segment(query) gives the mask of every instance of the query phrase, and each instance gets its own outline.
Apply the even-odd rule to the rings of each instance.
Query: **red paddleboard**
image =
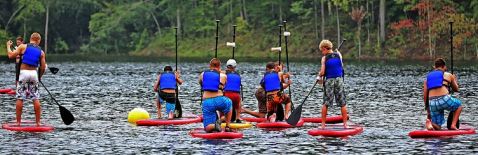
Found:
[[[320,129],[322,128],[317,129],[313,129],[308,131],[308,134],[314,136],[334,137],[343,137],[355,135],[360,133],[363,131],[363,127],[356,125],[351,125],[347,128],[344,128],[343,125],[326,125],[325,129]]]
[[[285,122],[265,122],[257,123],[256,126],[260,128],[293,128],[294,126],[291,125],[284,121]],[[300,127],[303,126],[304,122],[303,118],[302,120],[301,118],[298,123],[297,123],[295,127]]]
[[[243,137],[243,133],[237,132],[220,132],[206,133],[203,128],[198,128],[190,131],[189,134],[193,137],[207,139],[236,139],[241,138]]]
[[[343,121],[343,120],[341,115],[337,115],[339,116],[331,116],[326,118],[326,122],[327,124],[342,123]],[[305,118],[301,118],[305,121],[303,122],[314,123],[322,123],[322,118],[320,117],[309,117]]]
[[[194,115],[192,116],[187,116],[180,118],[170,119],[172,120],[166,119],[152,119],[140,120],[136,122],[136,125],[141,126],[155,126],[174,125],[182,125],[194,123],[198,123],[202,121],[202,118]]]
[[[50,125],[43,124],[39,126],[35,125],[37,124],[31,121],[25,121],[20,124],[20,126],[17,125],[16,122],[10,122],[2,124],[2,128],[8,130],[12,131],[25,132],[50,132],[54,130],[54,127]]]
[[[8,92],[5,94],[11,95],[15,95],[16,93],[16,91],[14,90],[12,90]]]
[[[13,91],[13,90],[9,88],[4,88],[6,89],[0,89],[0,94],[9,93],[7,92]]]
[[[412,138],[427,138],[436,137],[453,136],[471,134],[475,134],[475,130],[473,127],[462,125],[459,130],[446,130],[448,129],[442,130],[419,130],[411,131],[408,135]]]
[[[242,119],[249,122],[254,122],[258,123],[261,122],[265,122],[266,120],[266,118],[262,118],[252,117],[241,117],[241,119]]]

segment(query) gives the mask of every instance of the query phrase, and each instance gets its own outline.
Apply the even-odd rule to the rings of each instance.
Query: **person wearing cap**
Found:
[[[233,107],[233,121],[235,120],[236,123],[241,123],[240,115],[241,109],[241,95],[240,97],[242,83],[241,85],[241,77],[239,73],[236,70],[237,63],[234,59],[230,59],[226,62],[227,67],[224,73],[227,75],[227,83],[225,84],[224,91],[224,96],[228,97],[232,101]]]
[[[290,79],[285,79],[287,76],[280,70],[281,66],[277,63],[273,62],[269,62],[266,66],[266,72],[263,78],[260,83],[263,88],[264,88],[267,99],[266,103],[267,111],[267,118],[269,122],[281,121],[288,118],[291,108],[291,103],[290,98],[287,94],[283,93],[283,90],[292,84]],[[283,111],[282,104],[285,104],[285,111]]]
[[[183,81],[180,77],[180,73],[177,71],[173,72],[173,70],[171,66],[165,66],[164,68],[164,72],[160,73],[157,78],[156,82],[154,86],[154,91],[158,93],[158,97],[156,101],[157,107],[157,111],[158,119],[162,118],[161,111],[161,103],[165,103],[166,105],[166,115],[168,115],[168,119],[172,119],[179,116],[175,116],[176,104],[180,104],[177,98],[176,97],[176,90],[178,83],[180,86],[183,82]]]
[[[333,105],[334,98],[337,105],[341,107],[341,111],[343,120],[343,127],[347,129],[347,112],[345,96],[343,76],[344,76],[342,56],[339,51],[334,52],[332,49],[334,44],[328,40],[322,40],[319,45],[319,49],[320,49],[322,53],[321,66],[319,74],[316,79],[318,83],[323,83],[324,91],[324,96],[323,94],[324,101],[322,107],[322,122],[326,122],[328,107]],[[324,128],[326,123],[321,123],[322,130]]]
[[[226,124],[224,131],[232,131],[229,125],[231,120],[232,114],[232,101],[228,98],[223,95],[223,91],[224,87],[227,82],[227,75],[221,72],[221,63],[219,59],[213,57],[209,64],[209,69],[202,72],[199,76],[199,83],[201,86],[203,92],[204,92],[202,97],[203,101],[202,106],[203,122],[204,130],[207,132],[221,132],[221,120],[217,114],[217,111],[226,116],[225,120]]]
[[[453,91],[458,92],[459,89],[456,76],[446,71],[447,69],[446,64],[444,59],[439,58],[435,60],[434,67],[433,71],[429,72],[423,86],[423,97],[425,105],[427,111],[426,128],[429,130],[440,130],[442,125],[445,123],[444,115],[444,111],[447,110],[453,112],[453,117],[451,124],[448,128],[451,130],[458,130],[459,124],[457,124],[461,112],[463,108],[459,99],[452,97],[449,93],[448,87],[452,87]]]

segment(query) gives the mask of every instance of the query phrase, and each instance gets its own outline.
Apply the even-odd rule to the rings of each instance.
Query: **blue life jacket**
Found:
[[[240,74],[234,71],[226,71],[227,79],[227,81],[224,89],[225,91],[236,92],[240,92],[241,83],[241,79]]]
[[[266,72],[264,75],[262,83],[266,92],[269,92],[279,90],[281,89],[281,82],[278,73],[274,71],[270,72]]]
[[[34,67],[38,67],[40,62],[41,52],[42,51],[40,47],[33,44],[27,44],[27,47],[23,55],[22,62],[24,64],[26,64]]]
[[[202,83],[202,90],[205,91],[211,91],[215,92],[219,90],[220,82],[220,74],[218,71],[212,70],[207,70],[203,72]]]
[[[343,69],[342,62],[340,58],[340,55],[336,52],[334,52],[326,55],[325,64],[325,77],[328,78],[332,78],[343,77]]]
[[[167,89],[175,89],[176,87],[176,78],[174,73],[170,71],[165,71],[167,72],[163,72],[160,77],[160,90]]]
[[[450,82],[445,79],[444,78],[444,71],[439,70],[435,70],[428,73],[427,77],[427,81],[426,86],[427,84],[427,90],[435,89],[437,88],[441,88],[443,86],[449,86],[445,84],[443,84],[443,81],[445,81],[449,84]]]

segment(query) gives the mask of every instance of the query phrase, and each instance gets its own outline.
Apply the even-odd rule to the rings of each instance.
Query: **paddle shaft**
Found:
[[[235,43],[236,31],[236,25],[233,25],[233,43]],[[232,49],[232,59],[236,58],[235,57],[235,47],[236,49],[235,45]]]
[[[217,53],[218,51],[217,52],[218,48],[218,38],[219,36],[218,35],[219,31],[218,33],[219,29],[219,24],[220,20],[216,20],[216,34],[215,38],[216,42],[215,47],[215,58],[217,58]]]
[[[279,45],[277,46],[282,47],[282,25],[279,25],[279,41],[278,39]],[[278,55],[278,60],[280,66],[281,64],[281,50],[279,50]]]
[[[54,101],[58,106],[61,106],[57,101],[52,95],[45,85],[41,82],[43,81],[39,81],[40,83],[45,89],[49,95]]]
[[[284,35],[285,43],[286,60],[287,70],[287,72],[290,72],[288,54],[288,36]],[[291,107],[293,111],[294,107],[292,101],[292,92],[291,85],[288,86],[289,92],[289,97],[291,100]],[[285,32],[287,32],[287,27],[286,25],[287,21],[283,21],[284,31]]]
[[[453,22],[451,22],[453,21],[449,22],[450,26],[450,41],[451,39],[450,44],[450,49],[451,65],[451,71],[452,75],[454,73],[453,66]]]

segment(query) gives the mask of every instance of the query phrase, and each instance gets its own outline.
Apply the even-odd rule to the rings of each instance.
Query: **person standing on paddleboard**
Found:
[[[429,72],[423,86],[423,95],[425,104],[427,111],[426,129],[431,130],[440,130],[442,125],[445,123],[444,114],[444,109],[454,113],[452,123],[449,130],[457,130],[457,122],[459,118],[461,112],[463,108],[460,100],[453,97],[449,94],[449,90],[446,88],[451,87],[454,92],[458,92],[459,89],[456,76],[448,72],[444,59],[440,58],[435,60],[434,67],[433,71]]]
[[[291,103],[290,99],[287,94],[283,93],[283,89],[287,88],[291,84],[291,80],[289,78],[286,82],[287,75],[281,72],[282,65],[273,62],[269,62],[266,66],[266,72],[263,78],[260,83],[263,88],[264,88],[267,99],[266,103],[267,111],[267,120],[270,122],[275,122],[277,116],[277,120],[287,119],[291,108]],[[281,112],[278,108],[280,104],[285,104],[285,112]]]
[[[15,85],[17,85],[19,78],[20,67],[21,63],[20,65],[20,60],[21,56],[19,55],[17,55],[16,58],[15,64],[15,68],[16,76]],[[24,43],[22,42],[24,41],[22,37],[17,37],[16,40],[16,45],[13,50],[16,50],[18,47],[19,46]]]
[[[343,120],[343,124],[344,128],[348,128],[347,123],[347,117],[346,98],[344,88],[344,76],[342,56],[338,50],[335,52],[332,51],[333,45],[329,40],[322,40],[319,45],[319,49],[320,49],[322,53],[321,66],[319,74],[317,77],[318,83],[323,84],[324,88],[324,93],[323,98],[324,100],[322,108],[322,122],[326,122],[328,107],[333,105],[334,98],[337,105],[341,107],[341,111]],[[326,123],[321,123],[321,127],[324,128]]]
[[[237,62],[233,59],[229,59],[226,63],[227,67],[225,72],[224,72],[227,76],[227,83],[225,84],[224,91],[224,96],[228,97],[232,102],[235,113],[235,123],[240,123],[242,122],[240,118],[241,106],[241,94],[240,96],[241,88],[241,77],[239,73],[236,70]],[[230,120],[233,121],[234,121],[234,120]]]
[[[168,115],[168,119],[172,119],[178,116],[173,115],[176,108],[176,102],[178,102],[178,99],[176,97],[176,87],[177,85],[181,85],[184,81],[180,78],[180,74],[178,70],[174,72],[171,66],[165,66],[164,68],[164,72],[159,74],[155,84],[154,87],[154,91],[158,93],[158,97],[156,101],[157,105],[157,109],[158,119],[162,118],[161,111],[161,103],[165,103],[166,105],[166,114]]]
[[[203,99],[202,107],[203,117],[203,122],[204,128],[206,132],[221,132],[221,122],[219,117],[215,111],[219,111],[226,116],[226,124],[225,131],[231,131],[230,127],[229,127],[232,115],[232,101],[228,98],[223,95],[223,90],[225,85],[227,81],[227,75],[221,72],[221,63],[219,59],[214,58],[209,62],[210,69],[205,71],[200,74],[199,78],[199,82],[204,92],[202,97]]]
[[[19,81],[16,87],[16,120],[18,125],[20,125],[23,105],[23,101],[29,99],[33,100],[35,115],[35,121],[37,126],[40,126],[41,107],[40,106],[39,82],[42,76],[45,72],[46,66],[46,55],[44,51],[39,47],[41,40],[41,35],[36,32],[31,35],[29,44],[22,44],[18,46],[16,50],[12,51],[11,46],[13,43],[10,39],[7,43],[7,51],[9,59],[15,59],[19,55],[21,56],[20,61],[20,66]],[[37,70],[38,66],[39,68],[38,72]]]

